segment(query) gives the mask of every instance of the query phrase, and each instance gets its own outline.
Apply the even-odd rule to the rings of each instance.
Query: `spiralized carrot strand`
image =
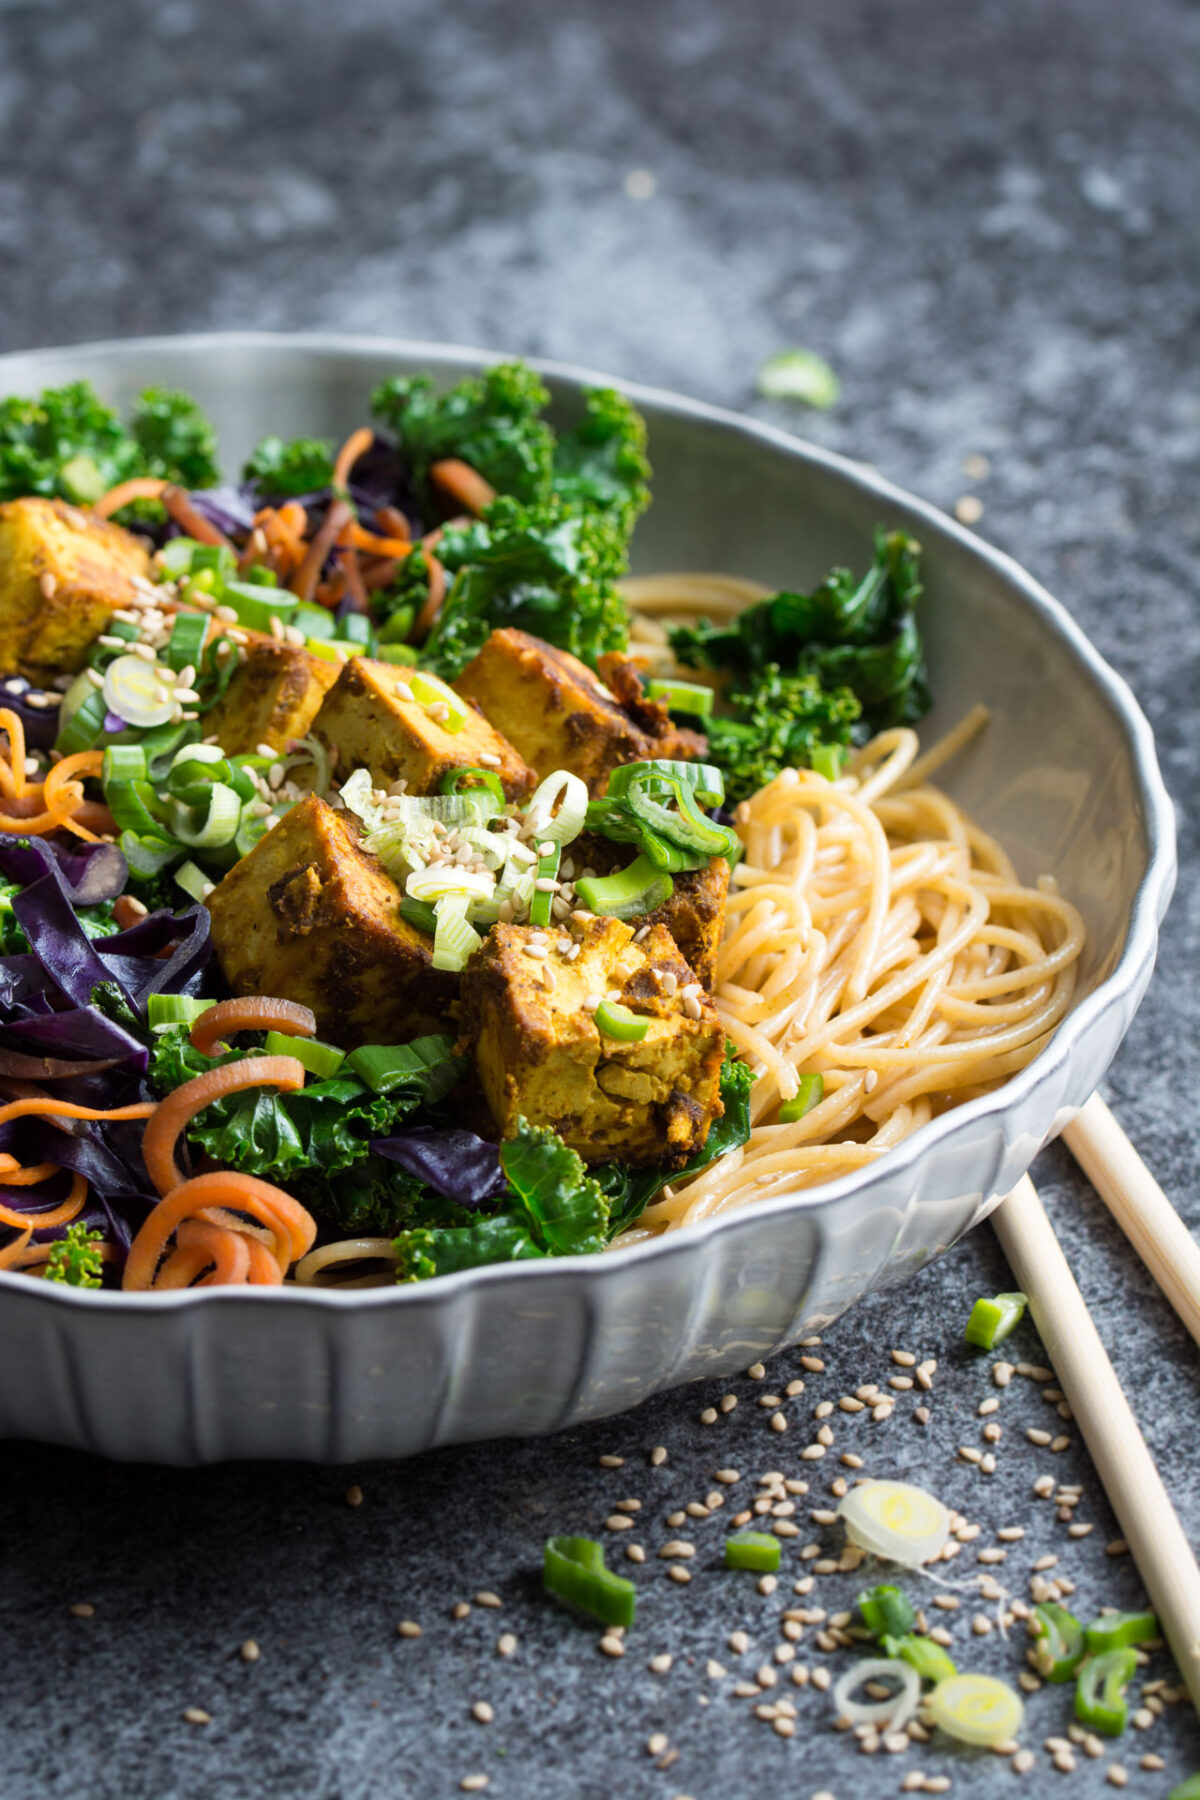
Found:
[[[435,484],[477,516],[496,499],[496,490],[466,462],[458,458],[449,458],[433,462],[430,467],[430,475]]]
[[[26,1227],[19,1236],[11,1240],[9,1244],[0,1249],[0,1269],[14,1267],[19,1258],[29,1245],[32,1234],[32,1227]]]
[[[64,757],[50,768],[43,783],[43,801],[48,810],[60,809],[70,794],[74,802],[69,809],[72,813],[84,797],[78,780],[86,777],[99,778],[102,771],[104,756],[102,751],[91,750]]]
[[[211,1055],[216,1044],[241,1031],[256,1030],[278,1030],[294,1036],[313,1037],[316,1033],[315,1014],[308,1008],[294,1001],[278,998],[251,996],[217,1003],[206,1009],[195,1022],[189,1035],[191,1047],[206,1055]]]
[[[0,814],[0,831],[26,836],[31,835],[43,835],[66,826],[74,808],[68,802],[66,810],[48,810],[26,817]]]
[[[66,1224],[75,1219],[82,1210],[88,1195],[88,1181],[82,1174],[75,1173],[66,1199],[57,1206],[33,1213],[13,1210],[0,1204],[0,1222],[20,1228],[27,1225],[34,1229],[43,1229]]]
[[[375,555],[401,559],[409,555],[413,548],[411,540],[406,537],[399,537],[374,533],[355,522],[349,529],[347,535],[352,546]]]
[[[408,518],[398,507],[387,505],[378,508],[375,515],[377,527],[391,538],[407,542],[411,540],[411,528]]]
[[[250,1260],[247,1241],[234,1231],[217,1226],[201,1219],[189,1218],[180,1223],[176,1233],[176,1247],[159,1268],[154,1286],[161,1290],[188,1287],[194,1283],[200,1286],[238,1285],[246,1283]]]
[[[371,447],[374,441],[373,429],[364,426],[357,429],[342,445],[335,458],[332,476],[332,485],[335,489],[345,489],[348,483],[350,472],[354,465]]]
[[[20,1117],[34,1115],[52,1117],[62,1117],[91,1121],[123,1121],[150,1118],[157,1109],[156,1102],[141,1102],[118,1108],[104,1110],[89,1108],[51,1096],[38,1094],[28,1096],[0,1105],[0,1125]]]
[[[0,1184],[7,1186],[17,1186],[36,1185],[58,1173],[59,1165],[49,1162],[22,1168],[15,1158],[5,1157],[3,1163],[13,1165],[0,1167]]]
[[[248,1285],[281,1285],[284,1278],[285,1271],[270,1248],[243,1232],[242,1240],[246,1246],[248,1255],[248,1266],[245,1280]]]
[[[166,484],[159,497],[169,514],[187,535],[200,542],[230,549],[235,549],[230,539],[208,520],[193,503],[184,490],[172,484]]]
[[[309,1249],[316,1236],[315,1220],[289,1195],[268,1183],[239,1171],[219,1170],[197,1176],[173,1189],[154,1209],[136,1234],[126,1261],[122,1284],[126,1291],[146,1291],[153,1287],[161,1258],[173,1234],[184,1221],[215,1207],[228,1207],[249,1214],[270,1228],[275,1238],[275,1254],[271,1257],[280,1273]],[[261,1259],[250,1249],[251,1264],[263,1280]]]
[[[175,1089],[155,1107],[143,1137],[142,1150],[147,1170],[160,1195],[169,1195],[185,1180],[174,1155],[177,1140],[193,1117],[219,1097],[259,1086],[274,1086],[289,1092],[304,1086],[305,1069],[296,1058],[263,1055],[214,1068]]]
[[[347,502],[339,499],[332,502],[322,524],[310,543],[300,567],[292,577],[290,588],[301,600],[309,600],[313,597],[327,557],[347,525],[353,521],[353,511]]]
[[[429,570],[429,589],[427,597],[419,613],[410,636],[411,640],[419,642],[426,638],[436,622],[445,599],[447,586],[444,566],[432,553],[426,552],[426,558]]]
[[[17,798],[23,794],[26,784],[25,768],[26,746],[23,722],[18,714],[10,709],[4,707],[0,712],[0,726],[8,735],[8,762],[0,761],[0,784],[6,792]]]
[[[105,520],[137,499],[162,499],[170,484],[163,478],[141,477],[127,480],[114,486],[93,503],[91,510],[96,517]]]

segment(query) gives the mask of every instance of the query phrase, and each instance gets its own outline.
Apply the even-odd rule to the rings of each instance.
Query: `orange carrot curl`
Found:
[[[212,1273],[198,1285],[279,1284],[289,1265],[307,1252],[316,1237],[316,1224],[304,1208],[282,1189],[239,1171],[217,1170],[193,1178],[175,1187],[155,1208],[135,1236],[125,1266],[122,1285],[128,1292],[190,1285],[205,1266],[212,1263]],[[224,1224],[229,1209],[265,1224],[271,1236],[271,1247],[264,1246],[249,1226]],[[241,1239],[237,1247],[224,1242],[226,1238]],[[204,1227],[203,1231],[188,1229],[192,1224]]]
[[[302,1004],[284,999],[253,996],[220,1002],[204,1011],[195,1022],[190,1033],[191,1046],[205,1055],[211,1055],[218,1043],[241,1031],[258,1030],[276,1030],[300,1037],[314,1037],[317,1030],[314,1012]]]
[[[174,1154],[177,1140],[193,1117],[218,1098],[258,1086],[273,1086],[289,1092],[304,1087],[305,1069],[297,1059],[284,1056],[261,1056],[216,1067],[176,1088],[154,1107],[141,1144],[148,1175],[162,1196],[170,1195],[185,1181]]]

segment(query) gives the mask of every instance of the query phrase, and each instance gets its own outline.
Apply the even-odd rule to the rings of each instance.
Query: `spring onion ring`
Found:
[[[870,1658],[858,1663],[843,1673],[833,1689],[833,1699],[836,1713],[856,1724],[886,1725],[890,1732],[899,1732],[915,1714],[921,1698],[921,1686],[919,1674],[909,1663],[898,1659]],[[898,1685],[896,1694],[884,1700],[856,1701],[850,1697],[858,1687],[869,1681],[894,1680]]]
[[[852,1542],[870,1553],[908,1568],[916,1568],[938,1557],[950,1533],[950,1513],[940,1501],[920,1487],[892,1481],[869,1481],[856,1487],[841,1501],[838,1510]]]

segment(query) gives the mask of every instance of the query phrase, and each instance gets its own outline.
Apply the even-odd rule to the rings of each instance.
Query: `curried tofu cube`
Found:
[[[309,731],[331,686],[338,680],[339,665],[295,646],[280,642],[265,634],[245,632],[247,653],[220,702],[205,719],[206,732],[214,735],[228,754],[252,753],[260,743],[279,751]]]
[[[401,892],[377,862],[361,848],[354,819],[313,796],[295,805],[223,879],[208,897],[213,939],[222,972],[235,993],[281,996],[311,1007],[321,1036],[347,1049],[366,1043],[397,1043],[447,1027],[447,1013],[456,996],[457,977],[432,968],[433,939],[400,917]]]
[[[605,658],[605,684],[579,659],[521,630],[506,628],[493,631],[477,656],[461,672],[453,685],[460,694],[476,703],[541,777],[561,767],[580,776],[593,796],[604,793],[611,770],[620,763],[657,757],[681,758],[703,754],[705,739],[672,726],[664,707],[638,699],[635,712],[621,698],[640,696],[640,682],[626,658]]]
[[[414,699],[410,685],[413,670],[360,656],[347,661],[318,714],[312,729],[325,745],[336,770],[344,779],[358,767],[367,767],[376,786],[384,789],[401,778],[413,794],[437,793],[442,776],[456,768],[474,765],[490,768],[498,775],[508,800],[522,800],[535,788],[536,778],[513,746],[484,717],[469,707],[462,728],[449,731],[438,715],[441,705]]]
[[[731,872],[725,857],[713,857],[703,868],[674,875],[672,897],[652,912],[638,917],[636,924],[661,924],[667,928],[684,958],[709,993],[714,987],[717,956],[724,932],[726,902]],[[569,846],[566,853],[578,875],[587,867],[602,875],[627,867],[637,854],[636,846],[615,842],[593,833],[584,833]]]
[[[572,937],[581,949],[573,961],[552,946],[545,959],[526,954],[532,933],[528,927],[497,924],[469,961],[460,986],[464,1045],[471,1053],[500,1136],[514,1135],[519,1116],[536,1125],[552,1127],[587,1160],[679,1166],[704,1146],[712,1120],[722,1115],[719,1086],[725,1039],[722,1023],[666,929],[658,924],[637,944],[631,926],[613,918],[572,919]],[[642,1041],[622,1040],[601,1032],[594,1019],[596,999],[609,996],[649,1022]]]
[[[88,647],[134,592],[134,577],[149,577],[148,549],[136,535],[108,522],[97,520],[61,500],[29,497],[0,504],[0,673],[22,672],[34,679],[81,668]]]

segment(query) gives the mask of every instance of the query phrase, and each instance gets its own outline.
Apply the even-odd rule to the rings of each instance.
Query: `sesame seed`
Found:
[[[799,1358],[802,1367],[810,1373],[824,1373],[826,1367],[825,1362],[816,1356],[806,1355]]]
[[[1086,1537],[1094,1530],[1094,1524],[1078,1522],[1068,1525],[1068,1536],[1076,1539]]]
[[[518,1640],[515,1634],[506,1631],[497,1639],[496,1652],[499,1656],[507,1658],[514,1654],[518,1645]]]
[[[639,1544],[632,1543],[626,1546],[625,1554],[627,1559],[638,1564],[644,1563],[645,1559],[645,1549]]]
[[[764,1378],[765,1374],[765,1368],[764,1364],[760,1362],[756,1362],[749,1367],[746,1372],[749,1379],[760,1380]]]
[[[363,1489],[357,1484],[352,1484],[345,1492],[345,1503],[355,1509],[363,1504]]]
[[[1039,1428],[1027,1428],[1025,1435],[1028,1440],[1039,1447],[1049,1446],[1051,1442],[1051,1433]]]
[[[484,1590],[474,1595],[475,1603],[483,1607],[495,1609],[500,1608],[502,1604],[501,1598],[493,1592]]]
[[[489,1784],[490,1777],[485,1773],[473,1773],[463,1777],[460,1781],[459,1786],[461,1791],[476,1792],[484,1790]]]
[[[683,1585],[689,1584],[692,1578],[691,1571],[682,1565],[677,1563],[668,1568],[668,1576],[678,1584]]]
[[[249,1638],[240,1645],[239,1656],[244,1662],[251,1663],[259,1661],[261,1652],[257,1643],[253,1638]]]
[[[673,1656],[668,1653],[659,1653],[649,1659],[648,1667],[654,1674],[666,1674],[670,1669],[673,1662]]]
[[[995,1364],[992,1371],[992,1378],[996,1386],[1003,1388],[1010,1384],[1014,1371],[1013,1365],[1001,1360]]]
[[[397,1624],[397,1632],[399,1636],[409,1639],[419,1638],[422,1634],[422,1628],[413,1620],[403,1620]]]
[[[464,1602],[458,1602],[453,1606],[451,1617],[459,1622],[469,1616],[472,1609],[468,1603]]]
[[[771,1429],[779,1433],[785,1432],[788,1427],[788,1422],[785,1415],[781,1412],[776,1411],[772,1416],[769,1422]]]
[[[80,1619],[88,1619],[93,1617],[95,1613],[95,1608],[93,1604],[86,1602],[78,1602],[70,1605],[68,1609],[70,1616]]]
[[[481,1724],[487,1724],[492,1722],[494,1718],[494,1709],[487,1701],[476,1701],[471,1708],[472,1717]]]
[[[969,526],[978,523],[982,517],[984,509],[982,501],[976,496],[967,494],[956,500],[954,504],[954,515],[959,522]]]
[[[1051,1442],[1049,1446],[1051,1453],[1060,1453],[1069,1448],[1072,1442],[1071,1438],[1065,1434],[1057,1437]]]
[[[1123,1538],[1118,1538],[1109,1542],[1106,1546],[1106,1555],[1115,1557],[1128,1554],[1129,1547],[1127,1541]]]
[[[664,1446],[658,1445],[651,1450],[649,1459],[652,1466],[659,1467],[668,1460],[668,1451]]]
[[[630,1518],[621,1514],[614,1513],[605,1520],[605,1528],[612,1532],[619,1532],[632,1529],[634,1521]]]
[[[1140,1761],[1140,1767],[1150,1772],[1159,1772],[1166,1768],[1165,1760],[1156,1753],[1151,1752],[1144,1755]]]
[[[197,1725],[205,1725],[211,1722],[211,1716],[205,1709],[198,1707],[186,1707],[182,1715],[186,1722]]]
[[[768,1574],[762,1577],[756,1585],[760,1594],[768,1597],[775,1592],[778,1584],[776,1575]]]

